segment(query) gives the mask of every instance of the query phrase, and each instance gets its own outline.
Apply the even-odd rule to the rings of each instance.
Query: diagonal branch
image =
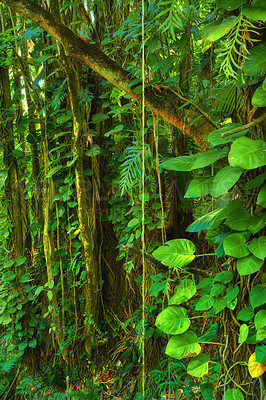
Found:
[[[123,91],[139,102],[142,102],[142,94],[137,94],[135,91],[137,85],[129,85],[134,78],[130,73],[121,68],[118,64],[104,53],[101,50],[97,44],[91,44],[84,41],[49,12],[32,0],[2,0],[3,3],[15,11],[27,18],[57,39],[64,47],[66,55],[77,60],[83,64],[89,67]],[[146,87],[145,92],[145,104],[149,109],[177,127],[185,134],[190,135],[200,147],[206,150],[208,146],[207,138],[209,133],[217,129],[217,125],[212,122],[208,116],[192,103],[186,104],[187,100],[169,88],[163,86],[159,91],[154,87]]]

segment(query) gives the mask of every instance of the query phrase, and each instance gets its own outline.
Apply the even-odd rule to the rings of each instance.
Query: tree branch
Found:
[[[50,13],[32,0],[2,0],[3,3],[30,20],[49,33],[61,43],[64,47],[66,55],[75,59],[89,67],[123,91],[139,102],[141,102],[142,95],[135,93],[136,85],[131,86],[129,85],[134,78],[130,73],[122,69],[117,63],[102,52],[97,44],[91,44],[84,41]],[[153,87],[146,87],[145,92],[145,104],[149,109],[177,127],[185,134],[190,135],[200,147],[206,150],[208,146],[207,138],[209,133],[217,129],[216,125],[206,117],[206,113],[201,113],[199,109],[192,104],[183,107],[186,102],[182,97],[177,95],[171,88],[164,87],[159,91]]]
[[[260,116],[260,117],[245,125],[243,125],[240,127],[238,127],[229,131],[225,132],[220,136],[223,138],[229,136],[242,131],[250,128],[255,125],[260,123],[261,122],[265,119],[266,119],[266,113]]]

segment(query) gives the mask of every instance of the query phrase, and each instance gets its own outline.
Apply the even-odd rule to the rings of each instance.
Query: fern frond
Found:
[[[132,146],[128,147],[123,153],[122,158],[125,161],[121,165],[120,179],[119,186],[122,196],[125,192],[129,192],[134,185],[136,183],[140,184],[142,175],[142,145],[139,141],[135,141]],[[151,157],[151,153],[149,145],[145,145],[145,165],[150,164]]]

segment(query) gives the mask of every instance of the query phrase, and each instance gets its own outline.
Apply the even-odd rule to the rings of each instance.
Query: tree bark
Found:
[[[31,0],[3,0],[3,3],[27,18],[52,35],[64,46],[65,54],[88,66],[123,91],[139,102],[141,102],[142,94],[135,94],[136,85],[129,86],[134,77],[130,73],[124,70],[114,61],[101,51],[97,44],[90,44],[84,41],[46,10]],[[207,138],[208,134],[217,128],[216,124],[198,107],[192,103],[185,105],[189,100],[177,92],[168,87],[157,86],[157,88],[153,87],[146,87],[145,92],[145,104],[150,110],[159,115],[169,122],[176,126],[186,134],[190,135],[200,147],[206,150],[208,146]]]

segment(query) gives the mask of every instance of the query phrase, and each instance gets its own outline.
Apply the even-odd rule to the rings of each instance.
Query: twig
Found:
[[[266,120],[266,113],[263,114],[263,115],[249,123],[240,127],[238,127],[229,131],[225,132],[220,136],[223,138],[231,135],[242,131],[246,129],[248,129],[263,121],[265,118]]]

